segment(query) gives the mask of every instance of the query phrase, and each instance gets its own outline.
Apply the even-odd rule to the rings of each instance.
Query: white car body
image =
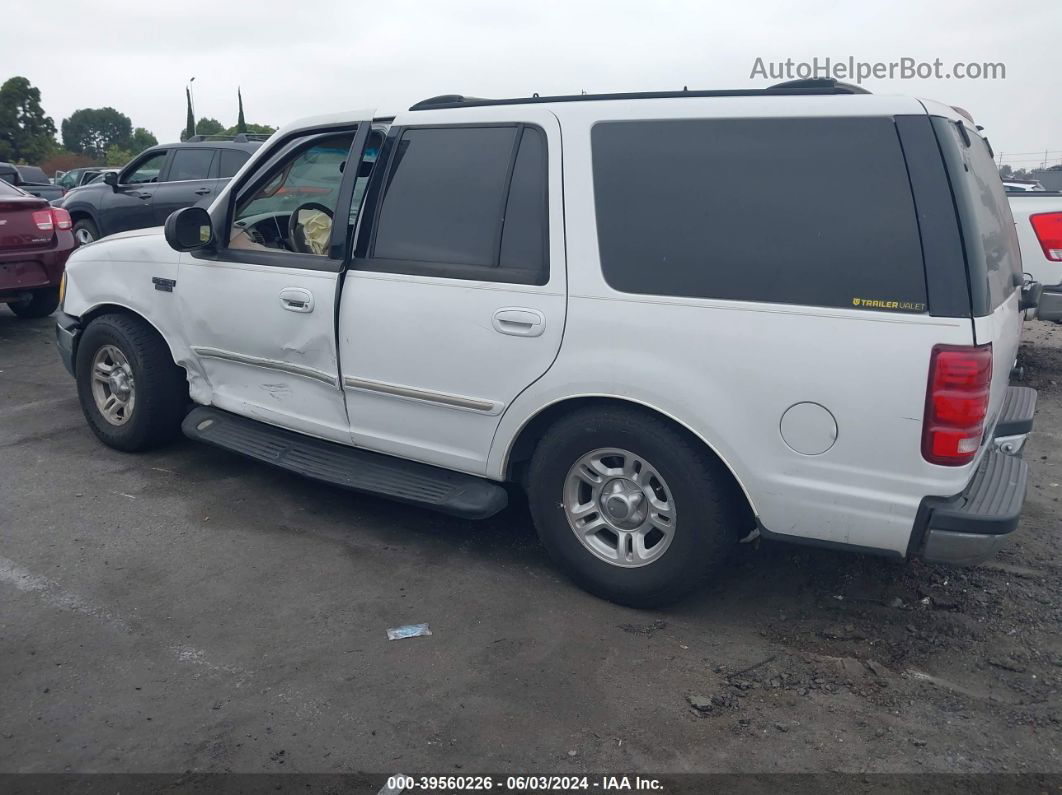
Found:
[[[541,286],[349,270],[342,282],[336,273],[198,258],[169,248],[160,228],[121,234],[77,250],[68,262],[64,312],[83,319],[107,307],[121,307],[147,320],[164,337],[176,362],[187,371],[191,400],[315,437],[499,481],[511,478],[513,454],[523,431],[552,406],[599,397],[643,407],[680,424],[712,450],[733,474],[760,525],[775,535],[906,556],[924,498],[959,494],[969,483],[988,445],[964,467],[927,463],[920,451],[930,355],[935,346],[992,343],[996,362],[987,425],[999,414],[1019,342],[1018,290],[986,317],[946,317],[849,308],[631,294],[612,288],[602,275],[592,174],[591,129],[609,119],[807,118],[938,114],[962,125],[952,109],[903,97],[856,95],[613,100],[417,110],[397,115],[393,126],[517,122],[540,126],[548,142],[549,279]],[[371,120],[367,111],[295,122],[274,137],[333,123]],[[313,312],[286,312],[277,295],[292,288],[312,294]],[[224,209],[231,192],[272,148],[268,142],[253,156],[211,207]],[[796,451],[791,445],[826,448],[816,455]],[[172,280],[172,292],[158,289],[153,280]],[[340,289],[337,338],[332,313]]]

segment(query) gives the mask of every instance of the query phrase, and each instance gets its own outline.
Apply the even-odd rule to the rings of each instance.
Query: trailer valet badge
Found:
[[[854,297],[852,300],[852,306],[871,309],[882,309],[915,312],[924,312],[926,308],[926,304],[917,302],[899,301],[892,301]]]

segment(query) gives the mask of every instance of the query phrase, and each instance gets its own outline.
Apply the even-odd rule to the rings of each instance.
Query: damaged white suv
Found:
[[[1032,424],[1036,392],[1007,385],[1032,287],[1023,285],[1011,215],[987,145],[973,125],[946,106],[905,97],[877,96],[828,80],[765,89],[489,100],[444,95],[387,120],[366,112],[315,118],[288,125],[261,147],[210,207],[179,210],[160,228],[116,235],[79,249],[69,260],[57,340],[92,430],[109,446],[133,452],[185,435],[321,480],[470,518],[492,515],[506,506],[508,481],[526,488],[540,538],[563,570],[591,592],[634,606],[673,601],[713,573],[739,539],[757,531],[766,537],[961,563],[986,557],[1017,524],[1028,475],[1018,452]]]

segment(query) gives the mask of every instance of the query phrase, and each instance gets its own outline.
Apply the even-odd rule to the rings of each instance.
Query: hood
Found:
[[[164,236],[164,226],[135,229],[109,235],[101,239],[104,241],[111,241],[148,236]]]

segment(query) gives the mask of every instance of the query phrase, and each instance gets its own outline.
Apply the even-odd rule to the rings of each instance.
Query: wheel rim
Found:
[[[131,418],[135,405],[135,385],[132,369],[127,358],[120,349],[112,345],[105,345],[98,350],[93,360],[91,370],[93,397],[97,408],[104,419],[113,426],[121,426]]]
[[[83,227],[76,229],[74,235],[76,240],[79,245],[85,245],[94,242],[95,239],[89,231]]]
[[[583,546],[598,558],[615,566],[631,568],[647,565],[657,560],[666,552],[674,537],[676,526],[676,508],[669,487],[656,469],[645,459],[626,450],[615,448],[601,448],[582,456],[570,469],[564,485],[563,506],[570,528]]]

